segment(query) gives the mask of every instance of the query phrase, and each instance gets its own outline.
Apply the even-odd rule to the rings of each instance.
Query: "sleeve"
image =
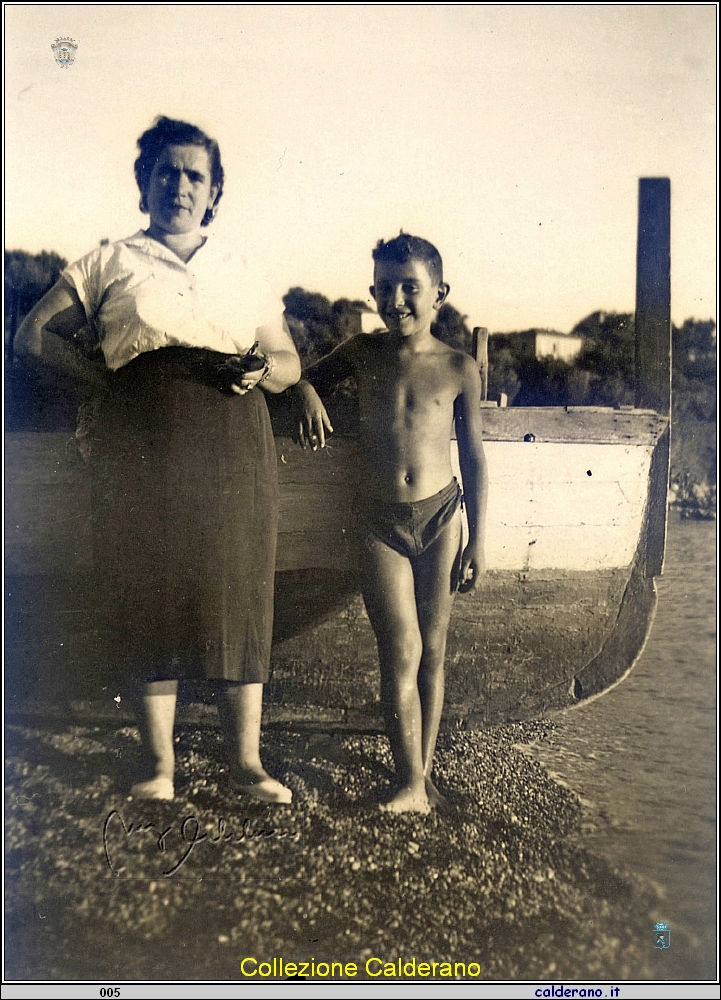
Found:
[[[81,259],[67,266],[61,273],[61,277],[74,287],[84,308],[88,321],[92,323],[98,311],[102,297],[101,290],[101,281],[103,269],[101,248],[97,248]]]
[[[283,330],[284,304],[281,299],[275,293],[263,275],[256,278],[258,295],[257,302],[257,311],[258,321],[256,325],[256,329],[260,327],[270,327],[274,329]]]

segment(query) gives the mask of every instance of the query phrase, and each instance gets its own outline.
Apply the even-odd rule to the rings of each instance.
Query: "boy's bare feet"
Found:
[[[425,790],[422,786],[419,790],[413,786],[404,786],[386,802],[380,804],[379,809],[384,812],[397,813],[414,812],[428,814],[431,810],[431,805]]]
[[[267,774],[264,769],[252,772],[244,771],[229,776],[229,784],[231,789],[236,792],[247,795],[257,801],[272,804],[290,804],[292,800],[292,791],[281,783]]]
[[[133,785],[130,790],[130,797],[141,800],[160,800],[169,801],[174,798],[174,785],[172,779],[162,776],[157,776],[147,781],[139,782]]]
[[[425,788],[427,797],[430,804],[431,808],[437,808],[442,812],[448,809],[449,805],[448,801],[438,790],[432,781],[430,777],[426,777],[425,782]]]

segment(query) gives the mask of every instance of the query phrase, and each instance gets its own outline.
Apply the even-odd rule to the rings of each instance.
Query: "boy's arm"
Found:
[[[454,412],[464,495],[468,514],[469,540],[463,554],[459,592],[468,592],[476,589],[485,570],[484,541],[488,483],[486,461],[483,446],[481,410],[480,406],[481,384],[478,371],[471,358],[464,360],[461,391],[455,402]]]
[[[318,393],[324,394],[354,373],[354,361],[355,351],[354,338],[343,343],[332,352],[305,371],[301,379],[292,391],[298,413],[298,430],[299,442],[304,449],[311,448],[315,450],[325,447],[326,435],[332,433],[333,429],[328,415]]]

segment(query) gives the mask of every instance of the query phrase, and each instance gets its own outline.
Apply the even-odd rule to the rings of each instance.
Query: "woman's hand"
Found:
[[[305,380],[301,380],[292,390],[294,402],[298,418],[298,441],[302,448],[315,450],[326,447],[326,435],[334,431],[326,410],[319,396],[311,384]]]
[[[231,383],[231,391],[237,394],[243,395],[251,391],[263,378],[267,371],[267,367],[263,367],[257,370],[243,372],[238,381]]]
[[[72,346],[71,339],[87,325],[85,311],[74,287],[62,277],[43,297],[25,318],[17,330],[13,343],[14,354],[30,366],[38,365],[38,375],[49,369],[53,371],[55,380],[58,376],[69,378],[72,383],[80,383],[94,389],[105,389],[107,372],[104,365],[88,361]]]

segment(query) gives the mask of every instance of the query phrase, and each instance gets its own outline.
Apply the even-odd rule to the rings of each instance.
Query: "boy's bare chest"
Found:
[[[414,359],[396,359],[382,366],[369,366],[359,375],[358,382],[361,409],[365,418],[374,422],[403,418],[431,419],[452,416],[453,406],[458,391],[457,378],[443,358],[440,363],[435,356],[430,358]]]

